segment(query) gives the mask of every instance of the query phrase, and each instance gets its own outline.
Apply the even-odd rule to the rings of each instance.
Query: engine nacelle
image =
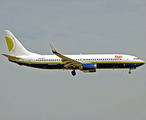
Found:
[[[97,65],[94,63],[86,63],[82,64],[82,66],[80,68],[81,71],[86,72],[96,72]]]

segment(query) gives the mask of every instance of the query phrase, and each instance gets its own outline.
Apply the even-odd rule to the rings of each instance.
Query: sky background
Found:
[[[65,0],[0,0],[0,52],[3,53],[8,54],[8,49],[4,37],[3,30],[9,29],[29,51],[35,52],[41,54],[52,54],[49,43],[53,44],[58,51],[63,54],[94,53],[115,53],[135,55],[146,62],[146,1],[144,0]],[[0,70],[0,119],[3,120],[98,120],[146,120],[146,69],[145,65],[132,71],[131,75],[128,74],[128,70],[99,70],[95,73],[84,73],[78,70],[76,76],[72,78],[71,71],[55,70],[42,70],[21,66],[21,67],[16,64],[8,62],[7,58],[1,55],[0,60],[1,65]]]

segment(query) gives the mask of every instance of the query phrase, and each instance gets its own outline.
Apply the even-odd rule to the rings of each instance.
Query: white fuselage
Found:
[[[81,54],[79,55],[63,55],[65,56],[72,59],[76,61],[78,61],[84,64],[85,63],[93,63],[97,64],[97,69],[108,68],[135,68],[145,63],[144,62],[144,61],[134,56],[129,55],[117,54]],[[65,64],[62,61],[62,59],[55,55],[39,55],[33,54],[35,55],[27,56],[16,56],[22,59],[17,60],[13,61],[19,64],[28,66],[32,67],[48,69],[51,68],[49,69],[72,69],[72,67],[63,67],[63,66],[60,68],[60,64],[61,65]],[[55,66],[54,68],[48,66]],[[78,69],[80,68],[75,68]]]

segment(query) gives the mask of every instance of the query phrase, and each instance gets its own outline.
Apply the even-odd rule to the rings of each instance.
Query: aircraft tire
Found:
[[[131,71],[127,72],[130,74],[131,74]]]
[[[75,70],[74,70],[70,73],[74,76],[76,75],[76,74]]]

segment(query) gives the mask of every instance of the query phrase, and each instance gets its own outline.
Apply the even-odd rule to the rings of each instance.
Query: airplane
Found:
[[[140,66],[144,65],[145,63],[144,61],[135,56],[122,54],[88,54],[68,55],[63,55],[58,52],[53,46],[51,43],[50,46],[54,55],[42,55],[31,52],[25,49],[24,47],[17,39],[9,30],[4,30],[4,33],[5,37],[9,52],[9,55],[5,54],[1,54],[8,58],[9,61],[15,63],[19,64],[17,65],[22,65],[35,68],[46,69],[52,69],[50,70],[56,69],[61,70],[59,69],[66,70],[72,70],[71,73],[74,77],[76,74],[76,70],[79,70],[85,73],[91,73],[96,72],[96,69],[129,69],[129,72],[127,73],[131,74],[131,70],[135,69]]]

